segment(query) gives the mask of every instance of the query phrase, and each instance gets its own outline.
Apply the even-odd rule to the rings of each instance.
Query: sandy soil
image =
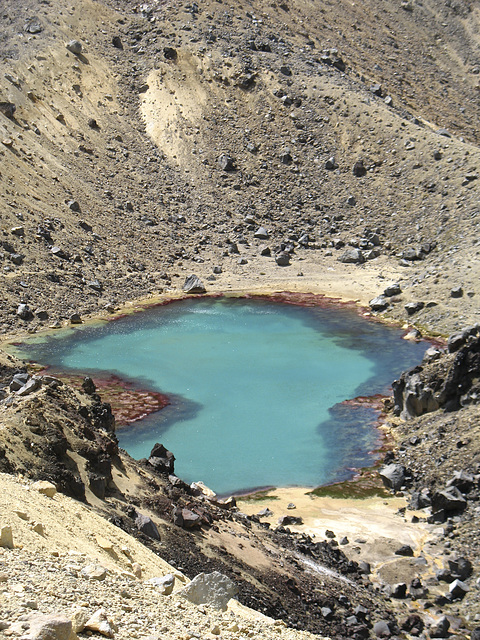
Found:
[[[412,511],[407,518],[399,511],[407,505],[403,497],[358,499],[322,497],[313,496],[309,488],[283,488],[269,491],[263,500],[253,501],[247,497],[238,501],[239,508],[248,515],[257,514],[266,507],[273,512],[273,516],[261,519],[275,526],[280,516],[289,515],[303,518],[303,525],[288,525],[291,530],[305,533],[319,540],[329,540],[326,531],[334,532],[337,542],[346,537],[349,543],[341,545],[342,550],[350,559],[369,562],[376,573],[381,572],[383,566],[395,560],[395,552],[401,545],[410,545],[414,550],[416,556],[422,553],[425,544],[434,537],[430,526],[423,523],[412,524],[410,520]],[[295,508],[287,507],[293,504]]]

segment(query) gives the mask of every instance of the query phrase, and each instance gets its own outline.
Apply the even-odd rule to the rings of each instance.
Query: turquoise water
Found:
[[[312,486],[347,477],[351,467],[365,466],[371,461],[368,452],[374,447],[378,435],[371,425],[375,415],[371,409],[347,407],[337,404],[357,396],[386,392],[389,384],[401,371],[421,359],[426,346],[402,340],[400,331],[364,320],[351,311],[331,308],[310,308],[262,301],[194,299],[181,301],[123,318],[102,327],[88,328],[62,339],[54,337],[29,348],[28,355],[41,362],[84,373],[112,372],[171,396],[172,406],[117,432],[121,446],[136,458],[146,457],[155,442],[161,442],[176,455],[175,473],[188,482],[201,480],[220,494],[266,486]]]

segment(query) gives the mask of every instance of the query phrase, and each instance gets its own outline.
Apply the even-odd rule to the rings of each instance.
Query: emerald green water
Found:
[[[372,425],[376,414],[370,409],[350,407],[338,403],[356,396],[387,392],[389,383],[404,369],[421,360],[426,345],[402,340],[400,331],[364,320],[351,311],[331,308],[310,308],[262,301],[190,299],[149,310],[99,327],[85,329],[63,338],[54,337],[28,348],[27,355],[43,363],[84,373],[112,372],[170,396],[172,405],[118,432],[120,445],[136,458],[147,457],[153,444],[158,441],[175,453],[175,473],[187,481],[201,480],[220,494],[267,486],[313,486],[348,477],[351,468],[368,465],[371,461],[369,453],[376,443],[378,435]]]

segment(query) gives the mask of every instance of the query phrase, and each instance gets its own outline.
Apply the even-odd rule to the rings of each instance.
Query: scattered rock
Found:
[[[81,575],[89,580],[102,581],[104,580],[107,574],[107,569],[99,565],[93,564],[89,564],[84,567],[81,571]]]
[[[201,294],[206,293],[206,289],[203,283],[198,276],[192,274],[186,278],[183,288],[184,293]]]
[[[412,557],[414,556],[414,552],[411,546],[409,545],[403,545],[395,551],[395,555],[397,555],[405,557]]]
[[[68,618],[62,615],[54,614],[34,614],[28,618],[29,631],[28,636],[29,640],[76,640],[76,635],[73,629],[72,621]]]
[[[175,457],[173,453],[168,450],[160,443],[156,443],[152,449],[148,461],[151,466],[159,473],[174,474],[174,467]]]
[[[16,110],[16,106],[14,103],[8,102],[0,102],[0,113],[1,113],[5,116],[10,119],[13,119]]]
[[[463,598],[468,591],[469,591],[469,587],[462,580],[456,579],[449,585],[449,593],[455,598]]]
[[[85,624],[85,630],[97,632],[106,637],[113,638],[115,630],[114,626],[108,618],[105,609],[99,609],[89,618]]]
[[[76,55],[82,54],[81,53],[83,48],[81,42],[77,40],[71,40],[65,45],[67,49],[67,50]]]
[[[259,227],[259,229],[255,232],[254,236],[255,238],[265,240],[269,238],[269,234],[268,233],[264,227]]]
[[[389,301],[383,296],[379,296],[375,298],[371,300],[370,299],[369,305],[372,311],[382,311],[386,309],[389,305]]]
[[[216,571],[210,574],[200,573],[186,586],[178,593],[194,604],[206,604],[217,610],[226,610],[229,600],[237,594],[238,590],[234,582],[224,575]]]
[[[160,540],[160,536],[157,528],[155,524],[152,519],[145,515],[138,513],[135,519],[135,524],[138,530],[145,534],[147,536],[155,540]]]
[[[48,481],[36,481],[31,485],[31,489],[36,491],[41,494],[45,495],[50,498],[53,498],[57,492],[56,486],[52,483]]]
[[[373,631],[376,637],[383,638],[389,638],[392,634],[388,622],[382,620],[374,623]]]
[[[285,516],[281,516],[278,520],[278,525],[282,527],[284,526],[293,525],[299,525],[303,524],[303,520],[302,517],[287,515],[283,515]]]
[[[218,160],[218,164],[221,169],[226,172],[231,172],[236,170],[236,164],[234,159],[229,155],[224,153],[219,156]]]
[[[0,547],[11,549],[15,548],[14,547],[12,527],[7,525],[0,528]]]
[[[276,264],[279,266],[288,266],[290,263],[290,254],[284,251],[280,251],[282,252],[277,253],[275,257]]]
[[[32,319],[34,317],[32,312],[30,308],[27,304],[23,303],[17,307],[16,315],[23,320],[27,321]]]
[[[364,165],[364,161],[362,160],[358,160],[354,165],[352,170],[354,175],[357,177],[362,177],[366,175],[367,171],[366,167]]]
[[[430,628],[430,636],[433,638],[444,638],[448,637],[448,631],[450,627],[450,623],[447,617],[444,616],[434,625]]]
[[[175,578],[172,574],[168,574],[162,577],[154,577],[148,580],[148,583],[156,586],[159,590],[162,595],[170,595],[173,590],[175,582]]]
[[[414,314],[423,309],[425,305],[424,302],[419,301],[417,302],[411,302],[406,304],[405,307],[405,311],[406,309],[408,315],[410,316]]]
[[[379,475],[383,482],[386,487],[391,489],[395,492],[399,490],[404,485],[405,481],[405,467],[401,465],[397,464],[389,464],[379,470]]]
[[[400,285],[397,282],[386,287],[384,291],[384,295],[388,297],[397,296],[395,295],[400,295],[402,292]]]
[[[365,260],[363,253],[360,249],[356,248],[348,248],[338,259],[340,262],[350,264],[364,264]]]

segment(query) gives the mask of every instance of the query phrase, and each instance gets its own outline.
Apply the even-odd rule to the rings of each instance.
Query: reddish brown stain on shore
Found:
[[[172,403],[166,395],[155,391],[137,387],[133,383],[113,374],[105,377],[94,376],[92,379],[102,400],[109,403],[115,416],[117,428],[121,428],[140,420],[151,414],[161,410]],[[48,368],[48,373],[57,377],[74,388],[81,389],[85,376],[57,371]]]

